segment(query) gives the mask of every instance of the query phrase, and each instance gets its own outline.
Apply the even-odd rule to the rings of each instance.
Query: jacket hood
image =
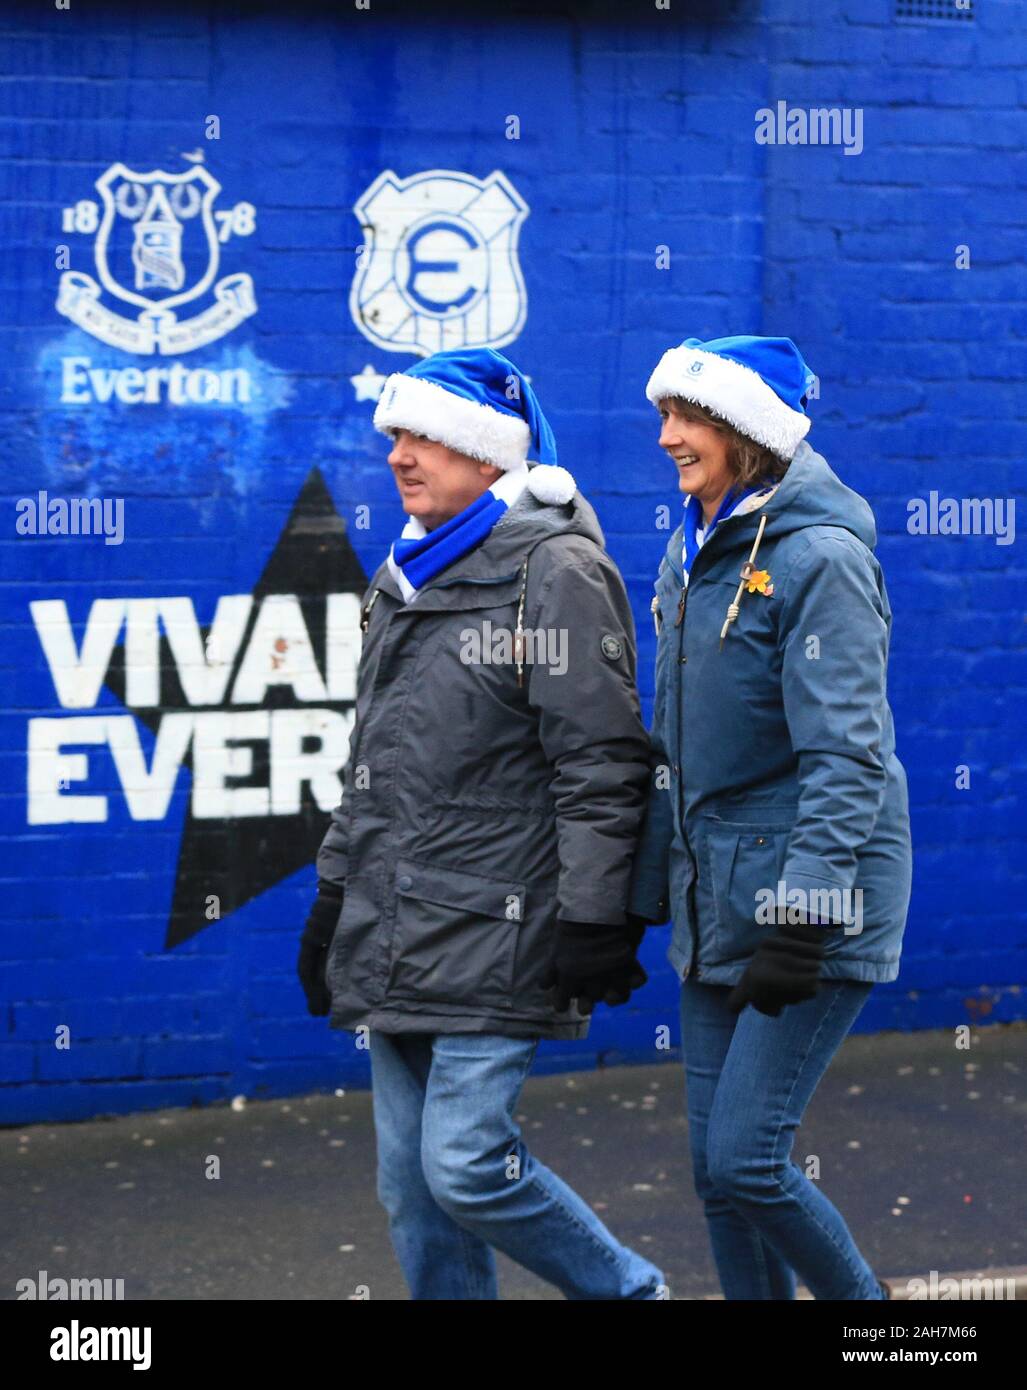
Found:
[[[554,534],[581,534],[602,547],[606,542],[594,508],[577,490],[569,502],[563,505],[540,502],[527,488],[498,523],[489,539],[507,540],[521,548],[532,536],[541,539]]]
[[[820,454],[804,441],[799,446],[780,485],[765,506],[754,513],[758,517],[760,511],[766,511],[769,526],[773,520],[775,535],[815,525],[829,525],[847,529],[872,550],[878,537],[872,509],[862,496],[844,484]]]
[[[535,545],[556,535],[582,535],[604,549],[606,543],[593,506],[577,490],[566,504],[543,503],[525,489],[481,545],[451,567],[440,578],[474,577],[479,578],[500,574],[521,564],[525,556]]]

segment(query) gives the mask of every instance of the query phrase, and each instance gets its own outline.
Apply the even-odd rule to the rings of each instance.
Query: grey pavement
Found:
[[[15,1298],[17,1280],[36,1277],[123,1278],[126,1299],[330,1299],[407,1297],[376,1196],[370,1092],[348,1093],[164,1111],[65,1125],[48,1124],[0,1130],[0,1168],[5,1234],[0,1253],[0,1298]],[[793,1154],[798,1161],[819,1157],[822,1188],[838,1206],[875,1271],[903,1287],[906,1276],[1020,1269],[1027,1266],[1024,1153],[1027,1142],[1027,1024],[973,1029],[971,1050],[956,1050],[953,1030],[850,1036],[811,1102]],[[706,1299],[719,1294],[699,1203],[691,1187],[680,1062],[528,1078],[518,1115],[528,1147],[581,1193],[619,1236],[664,1268],[674,1298]],[[560,1299],[557,1291],[500,1255],[502,1299]],[[207,1178],[212,1156],[219,1161],[220,1178]]]

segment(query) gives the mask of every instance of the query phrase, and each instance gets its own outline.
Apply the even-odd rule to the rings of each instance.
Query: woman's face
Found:
[[[662,424],[659,443],[675,462],[679,477],[679,488],[685,494],[697,496],[707,512],[712,512],[731,486],[733,477],[728,461],[728,439],[711,424],[687,419],[673,399],[668,398],[658,402]]]

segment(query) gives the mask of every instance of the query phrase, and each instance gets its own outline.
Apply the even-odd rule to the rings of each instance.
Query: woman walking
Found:
[[[682,981],[681,1018],[694,1182],[702,1201],[721,1283],[727,1299],[792,1299],[798,1275],[817,1299],[862,1300],[888,1297],[832,1203],[790,1158],[794,1134],[812,1094],[876,982],[896,979],[910,888],[911,856],[905,773],[896,756],[886,677],[891,616],[870,508],[804,440],[811,424],[804,407],[812,375],[791,339],[744,336],[683,343],[664,354],[645,388],[662,421],[659,444],[674,461],[685,512],[660,565],[652,608],[658,634],[653,742],[657,764],[634,872],[630,910],[649,923],[674,920],[669,958]]]

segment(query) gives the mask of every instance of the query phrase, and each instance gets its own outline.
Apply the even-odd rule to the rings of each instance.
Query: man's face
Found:
[[[393,447],[388,457],[404,509],[408,515],[418,518],[427,530],[432,530],[458,514],[473,502],[502,475],[500,470],[405,429],[392,431]]]

